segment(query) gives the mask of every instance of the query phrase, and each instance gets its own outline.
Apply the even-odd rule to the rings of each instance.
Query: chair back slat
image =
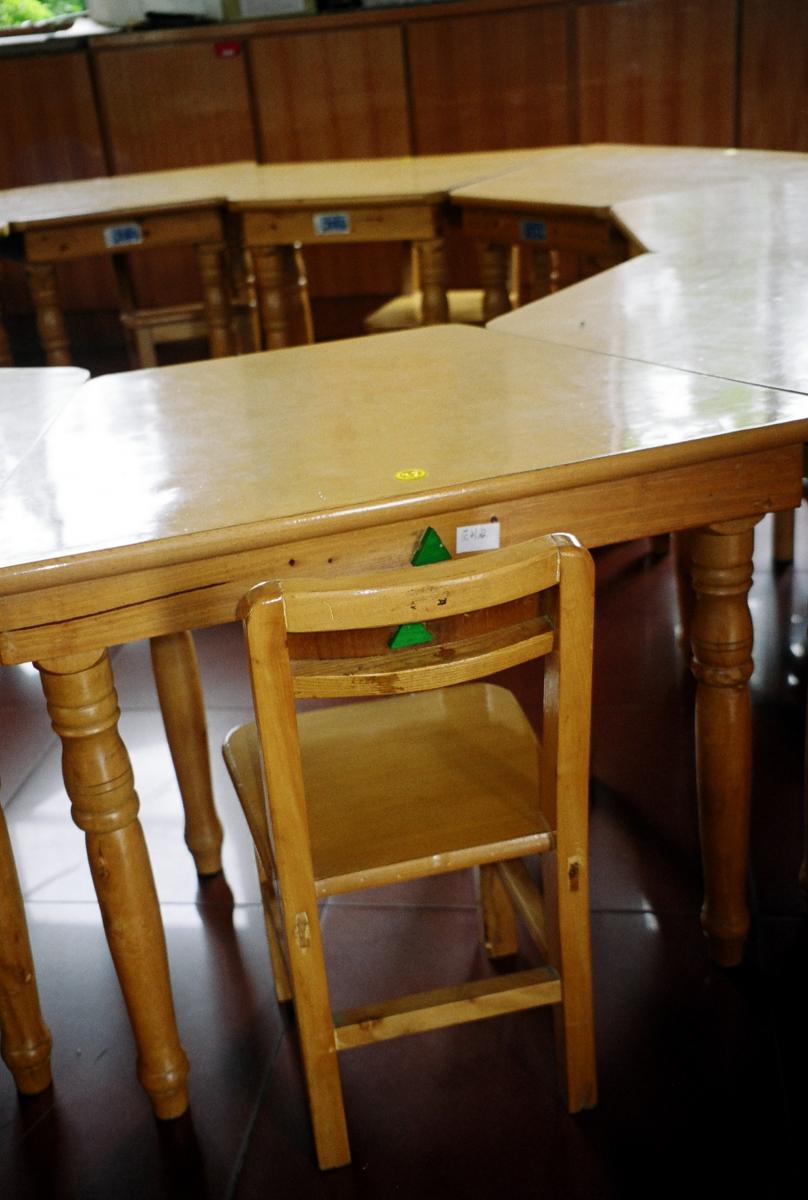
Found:
[[[327,660],[296,660],[293,666],[295,696],[300,699],[382,695],[415,692],[462,683],[501,671],[550,653],[554,644],[554,631],[548,618],[539,615],[531,620],[455,642],[432,644],[407,650],[377,655]]]
[[[258,585],[247,597],[248,610],[263,600],[271,601],[279,595],[283,598],[287,631],[291,633],[361,629],[441,618],[498,605],[546,589],[558,581],[558,535],[551,535],[503,549],[492,558],[485,554],[419,567],[340,579],[283,580],[278,583]]]

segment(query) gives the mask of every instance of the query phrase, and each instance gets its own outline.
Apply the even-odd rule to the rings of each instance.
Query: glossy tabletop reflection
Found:
[[[805,242],[805,214],[808,209],[808,161],[805,156],[784,155],[767,157],[765,172],[755,171],[756,157],[751,160],[749,175],[740,181],[663,194],[649,195],[615,203],[612,208],[613,219],[639,248],[654,252],[675,253],[682,256],[714,255],[719,252],[737,259],[754,258],[770,253],[781,256],[796,253]],[[743,152],[742,165],[749,163],[748,155],[756,152]],[[783,158],[783,163],[767,161],[771,157]],[[805,166],[791,161],[799,156]]]
[[[654,254],[642,256],[490,322],[492,330],[715,376],[731,378],[754,384],[808,393],[808,342],[805,313],[808,308],[808,248],[780,254],[748,251],[747,255],[678,257]]]
[[[25,564],[59,563],[82,555],[81,575],[92,578],[107,549],[147,545],[170,562],[174,541],[204,539],[206,552],[230,552],[260,537],[279,540],[319,523],[393,510],[475,489],[481,500],[646,472],[808,438],[808,398],[465,327],[438,327],[372,338],[99,378],[86,385],[47,428],[0,493],[0,587]],[[414,468],[425,473],[415,479],[396,477]]]
[[[4,484],[40,438],[44,436],[52,422],[77,390],[89,377],[89,372],[80,368],[10,368],[0,368],[0,426],[2,433],[0,440],[0,487]]]

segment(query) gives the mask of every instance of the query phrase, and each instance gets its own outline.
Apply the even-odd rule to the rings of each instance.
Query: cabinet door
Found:
[[[99,100],[113,172],[119,174],[255,159],[255,146],[243,46],[240,42],[205,40],[128,49],[95,49],[95,61]],[[130,257],[137,302],[143,306],[180,304],[202,296],[193,250],[142,251]]]
[[[244,52],[239,42],[204,41],[125,49],[95,49],[95,60],[101,113],[108,142],[112,171],[117,174],[209,164],[255,158],[255,151]]]
[[[411,150],[401,29],[397,24],[362,28],[256,37],[249,44],[261,160],[266,162],[340,159],[407,155]],[[398,247],[381,244],[349,246],[306,247],[305,256],[310,288],[313,297],[334,297],[353,294],[386,295],[400,288],[402,255]]]
[[[70,53],[0,59],[0,189],[106,175],[107,169],[87,61],[83,53]],[[107,261],[64,264],[59,270],[60,291],[66,310],[112,307],[114,302],[114,282]],[[2,293],[4,306],[9,315],[32,311],[23,269],[18,265],[2,264]]]
[[[580,140],[718,146],[735,145],[734,115],[736,91],[735,72],[735,0],[636,0],[625,4],[584,4],[577,11],[579,86]]]
[[[808,6],[804,0],[745,0],[743,7],[743,47],[742,52],[740,145],[747,147],[803,151],[808,150],[808,74],[805,69],[808,58]]]
[[[544,6],[488,15],[464,15],[414,22],[406,28],[412,92],[415,146],[417,153],[437,153],[538,146],[572,141],[570,106],[566,8]]]
[[[259,37],[250,42],[250,55],[262,161],[300,161],[405,155],[411,152],[401,32],[399,25]]]

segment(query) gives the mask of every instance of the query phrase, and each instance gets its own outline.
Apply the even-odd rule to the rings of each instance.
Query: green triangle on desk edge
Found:
[[[451,559],[451,554],[433,527],[427,527],[421,537],[411,560],[411,565],[420,566]],[[422,622],[400,625],[388,642],[388,648],[396,649],[429,643],[434,640],[433,635]]]
[[[452,555],[432,526],[426,528],[421,537],[411,560],[411,565],[416,566],[425,565],[451,559]]]

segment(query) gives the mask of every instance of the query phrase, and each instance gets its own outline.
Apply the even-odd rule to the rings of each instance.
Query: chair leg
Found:
[[[40,1011],[33,964],[19,884],[4,816],[0,808],[0,1053],[12,1073],[18,1090],[24,1094],[35,1094],[47,1088],[51,1083],[50,1056],[52,1041]]]
[[[285,1003],[292,1000],[292,991],[285,960],[276,932],[273,909],[276,903],[273,883],[268,877],[256,850],[255,857],[261,891],[266,934],[273,974],[276,997],[279,1003]]]
[[[680,531],[672,534],[671,538],[675,561],[676,585],[678,618],[676,630],[676,636],[679,647],[686,661],[690,660],[692,651],[691,646],[692,625],[695,606],[695,594],[693,589],[691,573],[691,548],[692,538],[691,531]]]
[[[774,513],[774,535],[773,556],[776,564],[785,565],[791,563],[794,557],[794,544],[795,510],[790,509]]]
[[[479,867],[475,873],[478,909],[481,929],[481,941],[486,954],[491,959],[514,955],[518,948],[517,924],[514,909],[495,864],[487,864]]]
[[[198,874],[203,876],[218,873],[222,868],[220,852],[224,834],[214,806],[203,699],[193,639],[189,631],[151,638],[152,665],[164,724],[185,810],[185,841],[193,856]]]
[[[327,979],[318,917],[315,906],[311,917],[304,911],[294,912],[294,904],[284,897],[287,943],[294,995],[295,1011],[318,1161],[322,1170],[349,1164],[350,1154]]]
[[[562,846],[557,852],[542,856],[548,945],[551,962],[558,968],[562,981],[562,1004],[554,1008],[557,1065],[569,1112],[595,1107],[597,1095],[590,943],[588,870],[586,861],[577,856],[567,859]]]

